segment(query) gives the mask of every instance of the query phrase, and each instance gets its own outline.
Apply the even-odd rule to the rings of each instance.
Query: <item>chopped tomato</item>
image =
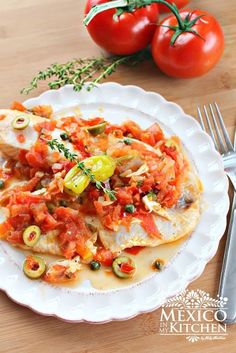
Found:
[[[92,126],[97,125],[103,122],[104,120],[105,119],[100,117],[96,117],[88,120],[85,120],[85,125],[90,126]]]
[[[75,273],[69,272],[68,273],[68,268],[65,266],[58,264],[56,264],[51,266],[50,271],[47,271],[43,278],[46,282],[53,283],[63,283],[76,280],[78,276],[78,272],[73,272]]]
[[[45,143],[41,141],[37,141],[30,151],[25,154],[25,158],[30,166],[33,167],[43,170],[47,170],[48,168],[48,164],[46,158],[48,154],[48,147]]]
[[[42,130],[43,129],[50,132],[54,130],[56,128],[56,124],[57,124],[56,120],[52,120],[54,121],[45,121],[38,124],[34,126],[34,127],[37,132],[41,132]]]
[[[132,194],[128,192],[127,187],[121,187],[117,190],[116,197],[118,201],[121,205],[132,204],[133,202]]]
[[[21,111],[23,112],[27,110],[25,106],[21,103],[16,101],[15,100],[12,104],[10,109],[15,110]]]
[[[137,215],[137,216],[141,221],[141,225],[148,234],[153,237],[157,238],[161,238],[160,233],[155,223],[153,215],[151,213],[143,212],[145,211],[140,211]]]
[[[0,115],[0,121],[4,120],[6,116],[7,115],[1,114]]]
[[[107,249],[101,248],[99,250],[98,248],[96,255],[95,253],[94,258],[97,262],[98,260],[102,265],[107,266],[111,266],[113,261],[114,257],[111,251]]]
[[[146,247],[142,246],[133,246],[135,247],[127,248],[126,247],[125,252],[130,253],[128,254],[136,255]]]
[[[164,139],[164,134],[158,123],[155,123],[149,127],[146,131],[151,134],[152,134],[155,140],[155,143],[159,142],[159,141]]]
[[[23,134],[19,134],[18,136],[17,134],[17,139],[19,143],[24,143],[26,140],[24,135]]]
[[[125,121],[123,125],[126,129],[126,132],[131,134],[134,138],[139,139],[141,139],[141,137],[143,133],[143,132],[139,126],[139,125],[132,121],[126,121],[126,123]]]
[[[52,116],[53,112],[52,107],[49,105],[37,105],[39,106],[34,106],[31,110],[33,113],[34,114],[42,117],[49,118]]]

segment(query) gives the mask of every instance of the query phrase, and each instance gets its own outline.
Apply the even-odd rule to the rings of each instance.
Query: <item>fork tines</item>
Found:
[[[218,106],[216,102],[212,105],[213,104],[209,104],[208,110],[204,104],[203,109],[204,113],[206,122],[207,122],[207,128],[203,117],[203,116],[199,107],[197,108],[199,120],[202,128],[205,131],[209,130],[210,136],[211,136],[214,143],[216,149],[221,153],[225,154],[229,152],[229,151],[233,151],[233,146],[230,140],[230,138],[226,128],[221,114]]]

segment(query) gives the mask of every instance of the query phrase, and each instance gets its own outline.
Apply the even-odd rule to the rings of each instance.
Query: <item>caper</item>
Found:
[[[67,207],[68,207],[68,201],[63,199],[59,201],[60,206]]]
[[[67,133],[65,132],[64,132],[60,134],[60,136],[63,141],[70,140],[70,139]]]
[[[90,262],[90,269],[94,271],[96,271],[100,269],[101,265],[99,261],[93,260]]]
[[[134,213],[135,211],[136,210],[134,205],[132,204],[126,204],[128,205],[124,205],[126,206],[124,207],[126,212],[130,213]]]
[[[126,145],[131,145],[132,143],[132,139],[128,138],[124,138],[123,141]]]
[[[158,258],[159,259],[157,259],[154,261],[152,266],[154,270],[159,271],[161,271],[162,270],[164,265],[164,261],[163,260]]]
[[[30,119],[27,115],[19,115],[21,116],[17,116],[12,122],[12,125],[14,129],[20,130],[24,129],[29,125]]]
[[[41,233],[41,232],[40,228],[36,225],[31,225],[24,230],[23,235],[23,240],[26,246],[33,247],[38,241],[40,237]]]

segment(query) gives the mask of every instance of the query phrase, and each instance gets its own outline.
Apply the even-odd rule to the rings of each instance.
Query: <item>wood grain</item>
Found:
[[[68,324],[53,318],[42,317],[12,302],[4,293],[0,293],[0,315],[1,319],[0,332],[0,352],[26,353],[31,352],[102,353],[106,352],[127,353],[135,352],[139,353],[198,352],[217,353],[221,351],[232,353],[236,352],[236,327],[231,325],[228,329],[229,336],[223,341],[202,342],[193,344],[188,342],[182,337],[160,336],[159,331],[160,310],[143,315],[126,322],[115,322],[102,325],[74,324]],[[75,57],[81,57],[97,55],[100,51],[89,38],[86,31],[81,24],[85,0],[20,0],[0,0],[0,77],[1,83],[0,108],[8,107],[12,100],[25,100],[19,92],[30,80],[37,71],[54,62],[63,62]],[[226,42],[226,46],[223,58],[216,68],[206,76],[190,80],[174,80],[166,77],[159,72],[151,62],[143,64],[142,68],[123,68],[113,75],[112,80],[124,84],[131,84],[138,85],[147,90],[152,90],[157,92],[181,105],[186,112],[194,116],[196,112],[196,106],[215,101],[219,104],[231,135],[235,129],[236,111],[235,107],[236,95],[236,66],[235,53],[236,31],[236,0],[215,1],[209,0],[192,1],[191,7],[198,7],[209,11],[217,17],[223,26]],[[191,289],[202,289],[215,296],[217,292],[225,239],[221,240],[217,254],[206,267],[200,278],[190,285]],[[41,93],[46,88],[43,84],[32,96]]]

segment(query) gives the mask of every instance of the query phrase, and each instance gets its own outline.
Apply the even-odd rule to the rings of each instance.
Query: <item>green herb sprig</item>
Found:
[[[99,83],[116,71],[119,66],[123,64],[131,66],[137,65],[139,63],[151,58],[150,50],[146,49],[142,51],[129,56],[117,56],[80,59],[75,59],[63,64],[56,63],[41,71],[33,78],[28,87],[22,88],[21,93],[26,94],[37,88],[40,82],[47,81],[49,89],[57,89],[67,84],[74,84],[74,91],[80,91],[86,84],[86,89],[89,91]]]
[[[109,196],[110,200],[115,201],[116,199],[115,195],[115,191],[107,188],[102,184],[102,182],[96,180],[95,177],[90,168],[86,168],[83,162],[81,161],[77,161],[77,167],[81,170],[84,175],[88,176],[91,181],[91,182],[95,183],[96,188],[103,191],[103,192]],[[56,150],[56,148],[59,152],[64,154],[65,158],[71,161],[74,161],[78,159],[78,155],[77,154],[72,152],[62,143],[58,142],[58,140],[57,139],[53,139],[49,141],[47,141],[47,143],[52,150]]]
[[[58,140],[57,139],[53,139],[47,142],[47,143],[52,150],[56,150],[56,148],[59,152],[64,154],[65,158],[71,161],[77,160],[78,156],[77,154],[72,152],[62,143],[58,142]]]

